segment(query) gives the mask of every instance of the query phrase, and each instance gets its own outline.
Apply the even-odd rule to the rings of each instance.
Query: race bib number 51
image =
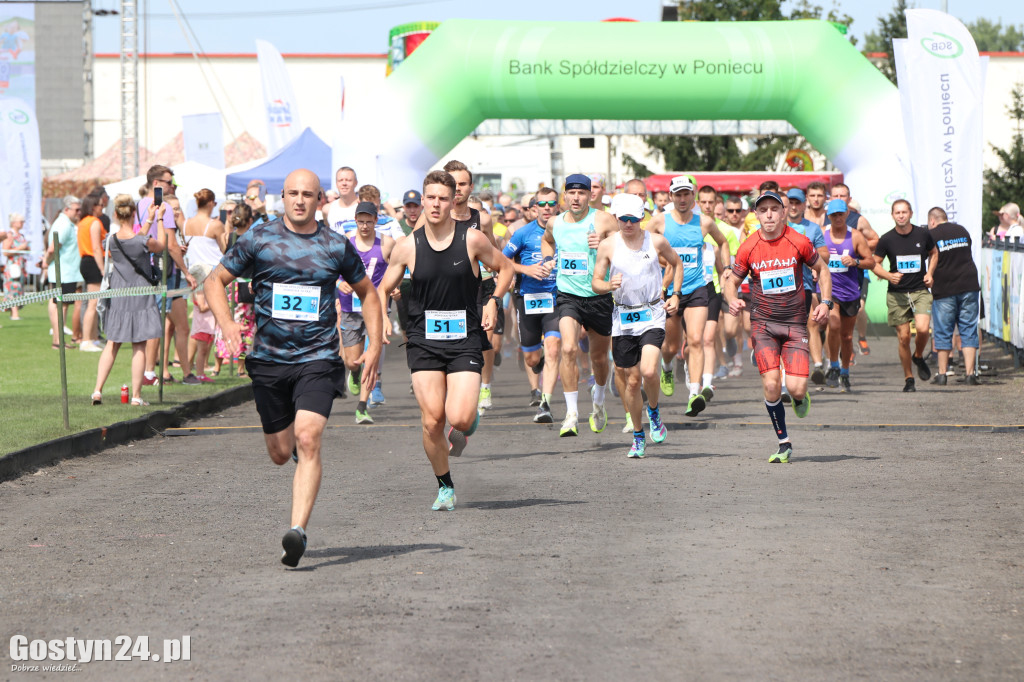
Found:
[[[426,310],[425,315],[425,338],[429,340],[439,340],[443,341],[467,338],[467,329],[466,314],[465,310],[455,311],[440,311]]]
[[[319,319],[320,287],[314,286],[274,283],[272,287],[272,317],[276,319],[300,321],[315,321]]]

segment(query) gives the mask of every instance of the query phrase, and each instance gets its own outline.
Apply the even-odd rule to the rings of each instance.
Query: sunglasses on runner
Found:
[[[639,223],[642,219],[634,216],[627,215],[625,216],[620,216],[619,219],[621,221],[633,224]]]
[[[729,213],[739,213],[743,211],[743,209],[739,208],[735,208],[737,209],[727,209],[725,210]]]
[[[557,205],[557,200],[550,200],[548,201],[537,201],[535,206],[542,207],[553,207]]]

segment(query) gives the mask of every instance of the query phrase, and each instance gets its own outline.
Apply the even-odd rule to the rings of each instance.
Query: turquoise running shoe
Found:
[[[648,406],[647,412],[650,423],[652,441],[657,444],[662,442],[666,439],[667,433],[667,429],[660,418],[660,410],[654,411]]]
[[[643,458],[645,455],[645,439],[643,435],[634,435],[633,443],[627,455],[628,458]]]
[[[455,509],[456,497],[453,488],[446,486],[441,486],[438,491],[438,495],[432,506],[432,511],[444,510],[451,511]]]

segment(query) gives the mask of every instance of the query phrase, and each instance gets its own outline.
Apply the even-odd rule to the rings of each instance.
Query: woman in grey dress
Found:
[[[108,299],[109,307],[104,325],[107,341],[99,360],[97,380],[92,399],[94,405],[101,404],[103,386],[109,375],[121,343],[132,343],[131,385],[132,405],[149,405],[141,396],[145,357],[146,340],[161,337],[160,317],[154,296],[128,296]],[[108,237],[107,250],[112,267],[109,279],[110,289],[152,286],[132,263],[144,263],[148,266],[149,254],[162,252],[166,245],[166,235],[162,223],[163,210],[157,213],[154,206],[150,206],[143,224],[144,230],[135,235],[133,228],[136,206],[129,194],[121,194],[114,198],[114,216],[120,227]],[[158,221],[157,240],[148,236],[148,229],[154,220]]]

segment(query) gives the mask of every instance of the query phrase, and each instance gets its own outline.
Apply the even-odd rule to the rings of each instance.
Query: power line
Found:
[[[394,8],[419,5],[438,4],[438,0],[386,0],[381,2],[370,2],[337,7],[260,11],[249,10],[242,12],[189,12],[187,17],[193,20],[208,20],[229,19],[233,20],[252,19],[262,19],[273,16],[303,16],[327,14],[338,14],[368,10]],[[153,13],[148,16],[152,19],[177,19],[174,13]]]

